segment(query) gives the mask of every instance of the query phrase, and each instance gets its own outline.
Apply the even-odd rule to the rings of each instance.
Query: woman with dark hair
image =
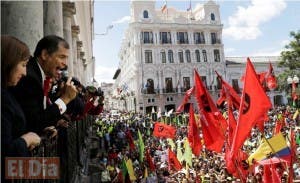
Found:
[[[12,36],[5,35],[1,37],[1,104],[1,147],[2,164],[5,157],[23,157],[30,156],[30,151],[39,144],[41,139],[36,133],[30,132],[26,129],[26,122],[24,113],[21,107],[11,92],[12,88],[17,85],[21,78],[26,75],[26,65],[30,56],[30,52],[28,46],[24,43]]]

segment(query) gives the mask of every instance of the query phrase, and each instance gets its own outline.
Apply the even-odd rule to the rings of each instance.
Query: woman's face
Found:
[[[8,85],[11,86],[16,86],[18,82],[19,82],[22,77],[26,75],[26,66],[28,62],[28,60],[24,60],[26,61],[22,61],[18,63],[15,67],[15,68],[12,69],[9,80]]]

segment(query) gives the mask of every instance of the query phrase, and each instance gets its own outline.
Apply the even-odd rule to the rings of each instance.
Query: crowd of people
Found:
[[[243,172],[233,175],[229,173],[225,158],[225,145],[220,154],[206,149],[201,129],[199,135],[202,147],[199,157],[194,155],[187,139],[188,135],[189,115],[185,113],[174,113],[169,116],[156,117],[157,114],[145,115],[134,113],[122,113],[118,115],[112,115],[107,111],[103,111],[103,91],[92,86],[84,87],[76,77],[68,77],[67,71],[67,61],[69,54],[69,45],[64,39],[54,35],[46,36],[39,41],[32,57],[27,45],[15,37],[5,35],[1,37],[1,145],[2,167],[4,166],[5,157],[32,157],[32,150],[39,146],[45,134],[49,137],[57,136],[57,131],[63,128],[68,128],[70,122],[82,119],[89,115],[99,116],[94,124],[99,138],[99,150],[97,154],[100,178],[100,182],[166,182],[240,182],[244,181],[251,182],[263,182],[269,170],[259,164],[245,161],[244,169],[239,171],[247,171],[245,180],[242,176]],[[298,155],[300,143],[300,132],[298,111],[288,106],[282,106],[273,108],[268,114],[269,119],[265,124],[263,136],[257,128],[253,128],[250,137],[243,147],[243,151],[249,155],[255,152],[262,141],[262,137],[269,138],[280,132],[285,138],[290,147],[291,154],[296,153],[296,157],[289,168],[281,162],[276,164],[276,174],[282,182],[287,182],[292,174],[295,180],[300,180],[300,167]],[[161,138],[153,135],[154,126],[158,121],[176,128],[176,134],[174,138]],[[5,168],[2,168],[2,179],[4,183]],[[291,132],[296,133],[291,140]],[[225,110],[223,116],[228,116]],[[295,140],[296,146],[291,145]]]
[[[226,166],[224,148],[222,153],[216,153],[208,150],[203,147],[200,156],[196,156],[191,153],[187,153],[188,114],[174,114],[173,117],[162,117],[157,120],[152,120],[151,115],[143,116],[139,114],[131,113],[123,113],[119,116],[113,116],[109,113],[104,112],[98,119],[95,124],[99,138],[99,151],[97,156],[101,172],[100,171],[101,182],[120,182],[125,178],[122,174],[123,166],[123,161],[132,161],[132,166],[133,174],[131,171],[129,178],[132,182],[192,182],[243,182],[240,178],[232,175],[227,171]],[[283,114],[286,117],[281,131],[287,139],[290,129],[294,130],[296,135],[297,149],[293,150],[299,153],[300,137],[300,132],[299,123],[293,119],[294,109],[287,107],[278,107],[269,112],[269,120],[265,125],[265,137],[270,138],[273,136],[277,121]],[[174,139],[158,138],[153,135],[154,126],[157,121],[162,121],[166,124],[176,127],[176,135]],[[262,135],[256,127],[251,131],[251,137],[248,139],[243,148],[248,154],[254,153],[262,139]],[[245,181],[250,182],[264,182],[262,165],[257,164],[256,168],[248,166],[248,173]],[[288,182],[288,169],[279,164],[275,166],[281,181],[282,182]],[[181,165],[180,169],[174,168],[174,164],[170,164],[168,154],[169,149],[175,153]],[[145,145],[145,158],[141,160],[140,155],[138,131],[141,131],[143,141]],[[293,164],[294,177],[295,181],[300,179],[300,166],[298,157]],[[155,166],[151,168],[151,160]],[[131,144],[134,140],[134,145]]]

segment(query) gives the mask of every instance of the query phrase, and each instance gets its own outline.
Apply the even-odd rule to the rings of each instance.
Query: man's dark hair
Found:
[[[59,44],[62,44],[63,47],[67,49],[69,49],[69,44],[62,38],[58,36],[54,35],[50,35],[43,37],[38,43],[34,52],[34,57],[37,57],[41,55],[42,51],[42,50],[46,49],[49,55],[57,51],[58,49]]]

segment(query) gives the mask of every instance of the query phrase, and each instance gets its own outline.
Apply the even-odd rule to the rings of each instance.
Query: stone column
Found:
[[[84,83],[83,80],[83,64],[82,59],[80,53],[82,49],[82,41],[77,41],[76,43],[77,49],[76,48],[77,52],[77,55],[76,53],[77,57],[77,63],[78,69],[77,71],[79,80],[83,83]]]
[[[44,19],[44,35],[56,35],[62,37],[63,37],[63,15],[62,11],[63,11],[62,5],[62,1],[43,1]]]
[[[72,40],[72,36],[71,25],[72,17],[75,13],[76,11],[75,7],[75,3],[73,2],[63,2],[63,29],[64,37],[69,44],[70,46],[70,52],[68,60],[68,71],[70,76],[73,76],[73,59]]]
[[[43,2],[41,1],[2,1],[1,4],[1,35],[8,34],[16,37],[27,44],[30,48],[30,52],[33,53],[35,49],[37,43],[43,36]]]
[[[78,35],[80,31],[79,26],[74,26],[76,25],[72,26],[72,46],[73,54],[72,52],[73,56],[73,71],[74,76],[76,76],[79,80],[79,66],[77,56],[77,45]]]

